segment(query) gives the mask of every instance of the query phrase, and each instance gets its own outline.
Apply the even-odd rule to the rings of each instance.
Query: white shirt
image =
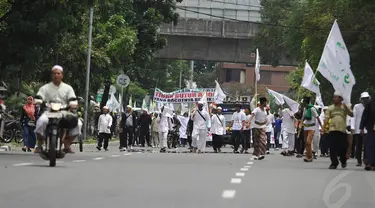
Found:
[[[232,130],[241,130],[242,128],[242,122],[246,120],[246,116],[245,113],[240,111],[241,112],[234,112],[232,116],[232,119],[231,119],[233,123],[232,128]]]
[[[267,127],[266,132],[272,132],[273,128],[272,124],[276,123],[275,122],[274,116],[273,114],[269,114],[268,116],[267,114]]]
[[[54,85],[52,81],[50,83],[43,85],[39,90],[37,94],[38,95],[42,97],[43,101],[47,102],[48,103],[52,101],[61,103],[63,105],[68,105],[69,103],[69,99],[72,98],[76,98],[75,92],[71,86],[62,82],[59,86]]]
[[[251,128],[251,124],[249,128],[246,127],[246,125],[250,119],[251,115],[250,114],[248,115],[245,114],[245,125],[244,130],[250,130]],[[252,122],[253,124],[253,121]]]
[[[217,135],[222,135],[226,134],[225,117],[222,115],[217,114],[213,114],[211,118],[211,133]]]
[[[198,109],[194,114],[192,119],[193,121],[193,129],[197,129],[201,130],[209,128],[211,126],[210,122],[211,120],[209,115],[207,111],[204,110],[198,112]],[[200,114],[198,113],[200,112]]]
[[[180,138],[182,138],[186,139],[187,137],[187,133],[186,133],[188,121],[189,121],[189,117],[186,117],[178,115],[177,117],[181,124],[180,129],[179,127],[179,132]]]
[[[110,128],[112,125],[112,119],[113,119],[111,115],[107,113],[108,114],[102,114],[99,116],[98,125],[98,129],[99,133],[105,133],[109,134],[111,133]]]
[[[158,126],[159,132],[168,132],[169,130],[169,123],[168,119],[169,119],[167,116],[163,115],[160,116],[160,114],[157,119]]]
[[[317,120],[318,114],[317,110],[313,107],[311,107],[311,113],[312,119],[310,120],[304,120],[303,125],[304,123],[304,131],[305,130],[314,130],[316,129],[316,125],[314,125],[318,122]],[[303,119],[304,118],[306,113],[306,108],[303,115]],[[312,126],[305,126],[306,125],[312,125],[310,124],[315,124]]]
[[[360,134],[360,129],[359,129],[362,116],[364,109],[365,108],[363,104],[359,103],[360,104],[356,104],[353,109],[353,118],[351,118],[351,130],[354,130],[354,134]],[[368,130],[364,129],[364,133],[367,133],[367,131]]]
[[[351,122],[352,118],[351,117],[347,115],[346,119],[346,123],[347,125],[345,126],[351,126]],[[346,131],[347,134],[351,134],[351,132],[347,130]]]
[[[257,129],[266,128],[267,124],[267,116],[266,111],[261,109],[261,108],[258,107],[251,113],[254,114],[253,120],[254,120],[253,128],[259,128]],[[260,125],[256,123],[265,123],[261,125]]]
[[[291,118],[292,115],[293,117],[293,113],[292,111],[288,109],[283,109],[281,113],[282,119],[282,130],[288,133],[294,134],[296,130],[295,125],[294,119]]]

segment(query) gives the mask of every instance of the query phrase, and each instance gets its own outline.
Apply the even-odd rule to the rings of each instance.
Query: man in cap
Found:
[[[161,141],[161,147],[160,151],[161,153],[165,153],[168,146],[167,142],[169,129],[170,129],[170,124],[169,119],[167,115],[167,112],[171,114],[172,110],[163,106],[160,113],[158,118],[157,119],[159,134],[159,138]]]
[[[313,142],[313,138],[315,133],[316,127],[316,123],[317,121],[319,125],[321,128],[322,124],[319,118],[319,114],[317,110],[314,106],[310,104],[310,97],[304,97],[303,102],[304,111],[302,116],[304,132],[303,137],[304,137],[306,153],[306,157],[304,159],[305,162],[312,162],[313,160],[312,146]]]
[[[243,136],[243,130],[245,129],[245,125],[246,117],[245,113],[241,111],[241,105],[237,103],[236,105],[235,103],[235,111],[232,116],[231,122],[229,126],[230,127],[232,128],[232,135],[231,133],[233,144],[234,142],[234,151],[233,151],[235,154],[238,153],[238,149],[241,143]],[[245,148],[243,146],[242,148],[242,153]]]
[[[347,164],[347,149],[348,143],[346,131],[347,129],[347,124],[346,119],[348,115],[352,117],[354,113],[349,109],[347,105],[342,103],[343,99],[342,93],[335,91],[333,98],[333,105],[329,106],[325,116],[324,126],[328,125],[328,120],[331,120],[329,124],[329,135],[328,135],[330,143],[329,148],[330,146],[330,154],[331,164],[328,169],[336,169],[339,164],[338,158],[339,156],[342,168],[346,168]]]
[[[62,81],[63,77],[63,69],[60,65],[56,65],[52,67],[52,82],[44,85],[40,88],[37,94],[41,99],[47,103],[53,102],[57,102],[63,105],[67,106],[72,103],[76,104],[76,96],[74,91],[72,87]],[[37,144],[37,148],[35,149],[35,153],[40,153],[46,134],[46,130],[49,120],[46,114],[42,114],[36,123],[36,127],[35,132],[37,135],[38,140]],[[72,118],[73,120],[67,123],[78,123],[74,128],[68,130],[67,135],[64,140],[64,153],[73,153],[70,147],[70,145],[75,137],[79,135],[83,124],[80,120]]]
[[[362,94],[361,92],[360,100],[361,102],[353,106],[353,117],[351,120],[351,131],[353,135],[353,144],[352,153],[354,153],[357,160],[357,166],[362,166],[362,156],[364,141],[364,137],[366,137],[367,131],[364,127],[364,134],[362,135],[360,131],[360,125],[363,113],[365,107],[369,102],[370,96],[368,92],[363,92]]]
[[[282,146],[283,150],[283,155],[286,156],[294,156],[295,138],[296,129],[294,113],[288,108],[285,108],[281,110],[280,115],[282,119],[282,129],[281,129],[283,140]]]
[[[365,134],[365,130],[367,129],[367,134],[365,138],[365,157],[364,155],[365,170],[369,171],[371,170],[375,170],[375,101],[374,99],[370,99],[369,103],[366,105],[362,115],[362,119],[361,120],[359,129],[362,136]]]
[[[207,131],[211,124],[210,119],[210,117],[207,111],[203,109],[203,103],[200,101],[198,104],[198,109],[194,112],[192,116],[193,124],[192,140],[193,152],[197,152],[195,151],[198,150],[198,153],[202,153],[204,151],[206,143]],[[199,143],[198,140],[198,136],[199,138]]]
[[[268,123],[267,120],[267,115],[265,111],[265,109],[267,105],[267,100],[265,97],[261,97],[260,100],[260,105],[252,112],[249,123],[252,125],[253,129],[253,143],[254,147],[253,156],[255,160],[261,160],[265,158],[266,148],[267,138],[265,129]],[[254,120],[254,123],[251,122]]]
[[[111,128],[113,120],[112,116],[109,113],[109,108],[106,106],[104,106],[103,109],[103,113],[99,116],[98,125],[98,132],[99,132],[97,149],[100,151],[101,150],[103,139],[104,141],[104,147],[105,151],[108,151],[108,146],[109,140],[111,136]]]
[[[219,152],[220,154],[223,141],[223,135],[227,134],[226,133],[226,129],[225,118],[222,114],[222,109],[221,107],[217,107],[219,108],[213,110],[213,113],[211,119],[211,130],[212,136],[213,142],[212,140],[213,148],[215,153]]]

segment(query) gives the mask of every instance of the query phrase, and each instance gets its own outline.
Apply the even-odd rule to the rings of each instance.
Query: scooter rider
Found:
[[[63,69],[60,65],[56,65],[51,69],[52,75],[52,82],[46,84],[40,88],[37,94],[38,96],[42,97],[43,101],[48,103],[52,101],[56,102],[60,102],[61,104],[66,106],[72,104],[77,104],[77,101],[69,102],[73,99],[77,99],[75,93],[72,87],[66,83],[62,82],[63,76]],[[42,145],[46,135],[46,130],[49,120],[46,114],[42,114],[36,123],[36,127],[35,132],[37,135],[37,148],[35,149],[35,153],[40,153]],[[82,122],[78,119],[78,124],[73,128],[68,130],[67,134],[64,140],[64,153],[75,153],[71,150],[70,145],[75,137],[78,136],[81,131],[82,126]]]

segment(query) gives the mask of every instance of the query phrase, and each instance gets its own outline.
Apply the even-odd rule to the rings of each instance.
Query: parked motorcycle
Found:
[[[67,106],[64,106],[60,103],[56,102],[52,102],[48,104],[47,103],[48,111],[45,113],[48,118],[48,124],[46,130],[45,147],[41,149],[40,155],[44,160],[49,160],[49,166],[54,167],[56,164],[56,159],[61,159],[65,157],[65,153],[62,151],[62,147],[63,141],[66,136],[67,130],[76,126],[78,122],[77,116],[72,113],[67,111]]]
[[[21,125],[19,120],[15,119],[11,115],[11,114],[6,113],[5,110],[0,110],[0,137],[0,141],[6,143],[10,143],[13,139],[18,143],[22,143],[23,141],[23,133]]]

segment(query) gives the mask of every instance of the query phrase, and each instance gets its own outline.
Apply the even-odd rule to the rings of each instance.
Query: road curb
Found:
[[[0,149],[0,151],[6,151],[23,152],[22,147],[8,146],[2,146]],[[83,151],[93,151],[97,150],[96,148],[97,144],[83,144]],[[109,147],[117,147],[117,149],[119,145],[119,141],[114,141],[116,142],[109,142]],[[73,151],[79,151],[79,144],[72,144],[71,147]],[[4,148],[7,147],[9,148]]]

